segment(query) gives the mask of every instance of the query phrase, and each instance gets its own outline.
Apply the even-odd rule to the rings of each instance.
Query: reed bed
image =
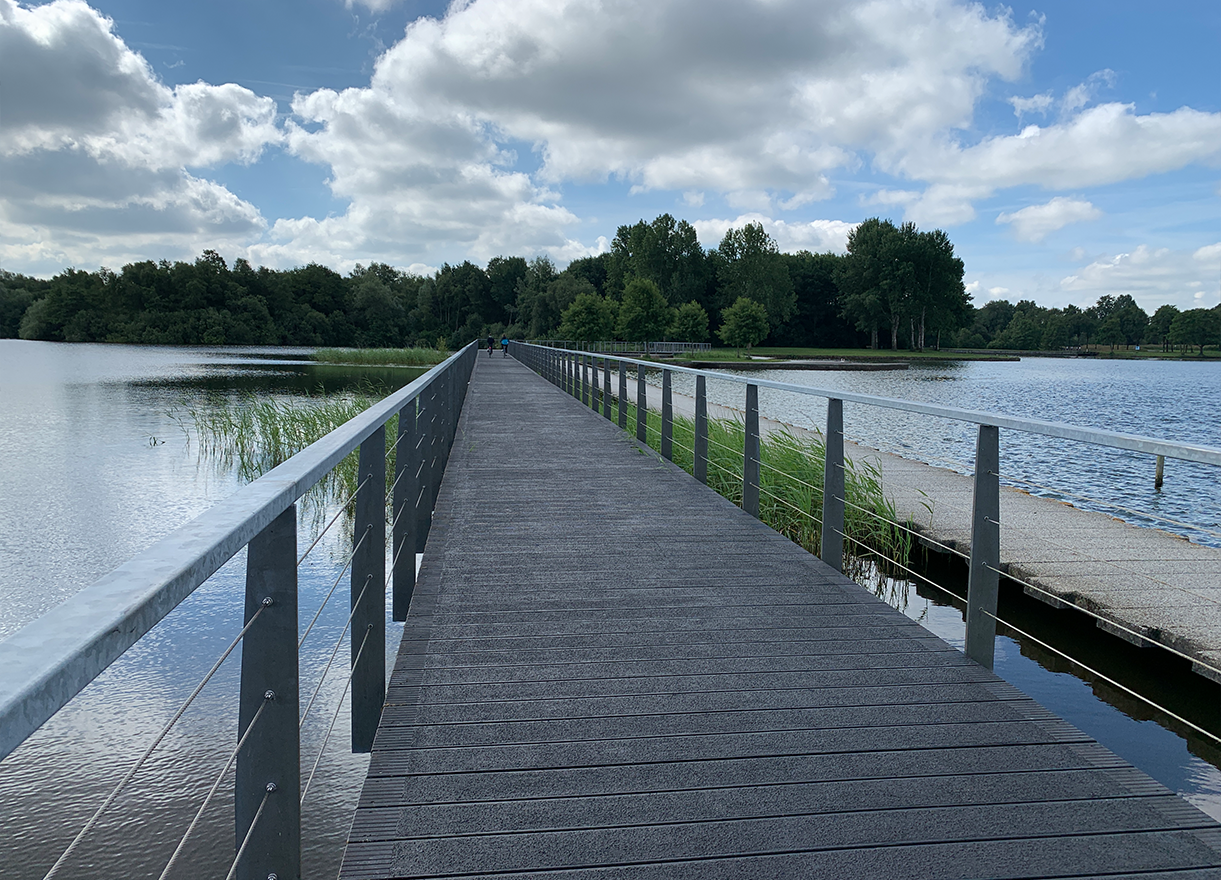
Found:
[[[903,574],[893,563],[909,564],[913,547],[912,534],[899,521],[895,508],[884,496],[879,468],[869,462],[855,462],[845,457],[845,527],[844,574],[893,604],[903,601],[907,591],[897,588],[895,577]],[[786,429],[760,438],[760,520],[817,556],[820,552],[825,448],[821,436],[798,436]],[[745,429],[742,421],[709,418],[707,485],[738,506],[742,504]],[[675,416],[673,426],[672,461],[689,473],[694,473],[694,420]],[[647,444],[657,451],[661,445],[661,413],[650,410],[647,415]],[[630,402],[626,404],[629,430],[634,430],[637,409]],[[613,403],[612,417],[618,419],[618,400]]]
[[[315,351],[311,358],[317,362],[331,364],[373,366],[432,366],[443,362],[451,353],[428,348],[361,349],[339,348],[323,348]]]

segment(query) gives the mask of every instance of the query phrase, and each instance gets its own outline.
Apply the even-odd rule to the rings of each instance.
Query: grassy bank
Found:
[[[426,348],[366,349],[331,348],[325,348],[316,350],[311,357],[317,362],[330,364],[376,366],[431,366],[440,363],[450,356],[450,352]]]
[[[972,353],[929,350],[919,351],[880,349],[827,349],[800,347],[760,347],[742,351],[741,357],[732,349],[713,349],[709,351],[685,352],[677,355],[671,360],[675,362],[694,361],[740,361],[754,356],[779,360],[804,359],[866,361],[949,360],[983,360],[1012,359],[1013,352]]]

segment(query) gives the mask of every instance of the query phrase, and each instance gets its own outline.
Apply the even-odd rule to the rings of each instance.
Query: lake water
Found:
[[[1029,358],[1016,362],[965,361],[912,364],[909,370],[880,372],[761,371],[742,375],[814,387],[945,405],[1155,437],[1178,442],[1221,447],[1221,363]],[[1155,457],[1002,429],[1000,438],[1002,479],[1029,491],[1105,512],[1140,525],[1158,527],[1206,545],[1221,547],[1221,494],[1218,468],[1166,459],[1164,489],[1154,489]],[[857,444],[971,474],[977,428],[971,424],[848,402],[844,405],[845,436]],[[806,428],[825,427],[826,399],[760,388],[759,405],[763,415]],[[745,389],[737,383],[708,381],[709,401],[742,409]],[[693,395],[694,379],[675,373],[675,391]]]
[[[337,369],[302,362],[303,351],[74,345],[0,340],[0,634],[3,638],[238,488],[237,478],[202,460],[179,415],[187,408],[216,406],[251,392],[276,395],[344,391],[369,378],[395,388],[416,375],[415,371]],[[243,561],[239,555],[0,766],[0,861],[5,878],[39,878],[242,625]],[[774,373],[768,378],[1107,427],[1217,445],[1221,369],[1209,364],[1027,361],[1016,364],[963,363],[922,366],[903,373]],[[237,656],[233,657],[64,870],[61,877],[156,877],[231,751],[236,729]],[[1086,681],[1045,670],[1004,638],[998,645],[997,671],[1165,783],[1221,817],[1221,773],[1189,752],[1183,740],[1151,722],[1135,720],[1096,697]],[[1152,492],[1152,459],[1101,463],[1088,455],[1046,467],[1050,447],[1021,445],[1002,434],[1005,472],[1097,498],[1117,484],[1122,503],[1217,531],[1217,480],[1168,461],[1166,489]],[[368,758],[349,754],[345,710],[325,754],[303,813],[306,875],[334,876]],[[970,463],[974,440],[970,427],[942,421],[937,430],[893,420],[891,413],[848,404],[846,431],[857,442],[930,460]],[[231,784],[225,783],[174,876],[224,876],[233,848]],[[345,561],[343,539],[336,529],[304,563],[300,581],[303,624],[317,609]],[[302,653],[302,693],[311,693],[347,616],[343,584]],[[311,766],[342,689],[343,677],[330,678],[303,733],[303,761]],[[944,637],[961,645],[961,615],[909,590],[907,611]],[[819,426],[826,417],[821,400],[787,401],[763,390],[763,411],[806,426]],[[740,408],[741,386],[710,384],[712,399]],[[387,624],[388,659],[393,660],[401,628]]]
[[[305,350],[178,348],[61,344],[0,340],[0,589],[0,638],[10,634],[237,489],[240,481],[201,458],[182,415],[187,408],[206,409],[255,393],[282,396],[342,392],[370,382],[395,388],[420,374],[419,370],[336,368],[302,361]],[[0,873],[6,878],[40,878],[243,625],[244,553],[224,567],[0,766]],[[239,648],[58,876],[157,878],[235,743]],[[342,711],[303,811],[303,861],[308,876],[334,876],[369,757],[348,752],[347,711]],[[233,853],[232,783],[225,782],[171,877],[224,876]],[[333,529],[300,568],[302,630],[347,561],[341,527]],[[303,704],[316,686],[349,611],[343,582],[301,652]],[[312,766],[344,684],[348,651],[340,650],[340,674],[331,673],[302,732],[303,761]],[[402,627],[387,623],[388,659],[395,655]],[[331,511],[313,509],[311,519]]]

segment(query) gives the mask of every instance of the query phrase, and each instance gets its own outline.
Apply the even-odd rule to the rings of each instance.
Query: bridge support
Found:
[[[260,614],[243,639],[239,700],[239,735],[247,738],[238,753],[235,786],[235,833],[238,848],[250,833],[251,840],[238,863],[236,877],[242,880],[265,880],[271,873],[285,880],[300,878],[300,775],[296,505],[289,506],[248,544],[245,607],[245,622]]]
[[[989,669],[993,668],[998,597],[999,563],[999,428],[991,425],[980,425],[976,451],[966,628],[966,655]]]
[[[845,482],[843,436],[843,400],[833,398],[828,400],[826,431],[824,438],[825,450],[820,557],[822,561],[841,573],[843,569],[844,516],[845,512]]]

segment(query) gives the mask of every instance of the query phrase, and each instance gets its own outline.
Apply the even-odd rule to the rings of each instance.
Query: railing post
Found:
[[[239,738],[249,727],[249,736],[238,754],[235,785],[235,828],[238,847],[245,838],[264,798],[267,802],[235,875],[243,880],[263,880],[271,874],[284,878],[300,878],[300,778],[296,508],[292,504],[248,544],[245,607],[246,623],[258,612],[260,616],[243,638],[238,721]]]
[[[416,507],[415,502],[419,494],[416,419],[417,403],[413,398],[400,410],[398,416],[398,435],[396,439],[395,476],[392,504],[392,619],[400,622],[406,620],[415,583]]]
[[[760,460],[759,420],[758,403],[758,386],[748,383],[746,397],[744,445],[743,504],[743,509],[755,517],[759,516]]]
[[[663,368],[662,385],[662,411],[661,434],[661,455],[668,460],[672,460],[673,413],[672,394],[672,374],[670,370]]]
[[[620,428],[626,431],[627,427],[627,419],[628,387],[626,365],[623,360],[618,360],[618,384],[619,388],[618,407],[618,424]]]
[[[566,369],[566,391],[571,395],[576,396],[575,367],[575,355],[569,353],[565,353]]]
[[[637,401],[636,424],[636,436],[638,440],[647,444],[647,394],[645,378],[645,365],[637,365]]]
[[[966,629],[966,655],[990,670],[993,666],[998,593],[999,543],[999,428],[980,424],[976,450],[971,549],[969,572]]]
[[[371,751],[385,696],[385,431],[382,425],[359,446],[358,478],[365,483],[356,493],[354,541],[358,542],[351,565],[351,608],[353,612],[350,630],[352,677],[352,750],[359,753]]]
[[[701,483],[707,484],[708,446],[708,426],[706,388],[706,377],[701,374],[696,376],[695,418],[694,431],[694,476]]]
[[[843,546],[845,502],[845,481],[843,435],[843,400],[833,398],[828,400],[826,431],[824,438],[825,450],[820,557],[822,561],[837,571],[843,572]]]
[[[601,408],[601,384],[599,380],[599,372],[598,363],[599,359],[596,355],[591,357],[591,406],[596,414]]]
[[[609,366],[610,358],[603,357],[603,411],[604,417],[609,421],[612,417],[612,403],[611,382]]]

